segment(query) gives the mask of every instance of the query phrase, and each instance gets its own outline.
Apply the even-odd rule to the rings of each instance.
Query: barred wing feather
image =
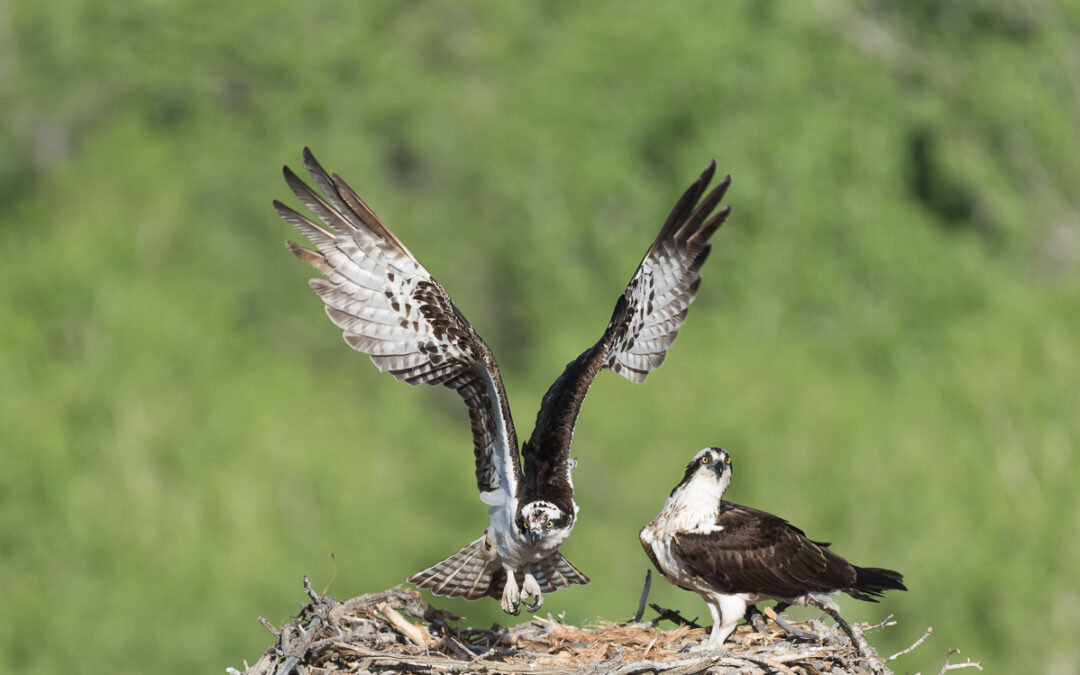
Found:
[[[681,197],[633,276],[617,306],[608,330],[612,332],[613,341],[604,366],[634,382],[643,382],[651,371],[660,366],[666,358],[667,349],[673,344],[684,321],[701,281],[700,270],[711,250],[710,237],[723,223],[731,211],[729,205],[713,213],[730,185],[730,176],[726,176],[702,199],[704,193],[715,172],[715,162],[711,162],[699,178]]]
[[[285,167],[284,178],[297,197],[321,221],[321,225],[276,200],[274,205],[280,216],[311,242],[313,249],[288,241],[290,251],[326,276],[308,282],[323,300],[327,314],[353,349],[368,354],[377,368],[411,384],[442,385],[457,391],[467,405],[472,426],[477,485],[481,493],[516,495],[520,472],[517,442],[499,370],[490,350],[453,303],[443,288],[349,186],[336,175],[328,175],[306,147],[303,161],[321,195]]]
[[[522,453],[528,489],[546,494],[572,495],[569,455],[574,427],[587,392],[599,371],[608,368],[634,382],[644,382],[649,372],[663,364],[667,350],[675,341],[701,280],[700,270],[710,251],[709,239],[729,216],[730,206],[717,209],[730,184],[730,175],[705,194],[715,172],[715,161],[711,163],[680,198],[617,302],[610,321],[599,341],[569,363],[544,396],[533,433],[523,447]]]

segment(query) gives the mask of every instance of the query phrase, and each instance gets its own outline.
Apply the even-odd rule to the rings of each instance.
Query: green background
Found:
[[[356,188],[444,285],[498,357],[522,436],[527,436],[541,395],[565,364],[601,334],[615,300],[678,195],[712,157],[733,176],[731,220],[717,235],[698,298],[666,364],[641,387],[603,373],[586,401],[574,442],[580,521],[563,551],[594,583],[548,596],[544,609],[573,622],[630,617],[648,564],[636,538],[699,447],[722,444],[735,455],[733,500],[782,514],[857,563],[901,569],[911,592],[890,594],[880,606],[841,600],[848,619],[877,621],[892,612],[900,624],[871,637],[885,654],[904,648],[932,624],[933,637],[895,668],[936,673],[951,646],[997,672],[1078,672],[1080,400],[1080,6],[1076,3],[985,1],[506,3],[145,1],[136,3],[17,0],[0,4],[0,668],[12,673],[213,673],[257,658],[272,638],[254,619],[286,620],[300,607],[304,573],[320,589],[339,568],[329,592],[341,598],[385,589],[474,539],[487,523],[474,488],[467,413],[452,391],[401,385],[349,350],[304,281],[313,273],[282,246],[293,234],[271,209],[273,197],[295,204],[278,171],[306,146]],[[693,616],[709,616],[700,599],[658,581],[652,599]],[[480,624],[506,620],[495,602],[438,602]]]

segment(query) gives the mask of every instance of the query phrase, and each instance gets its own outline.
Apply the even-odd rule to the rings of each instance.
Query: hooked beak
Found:
[[[543,530],[535,523],[529,523],[528,527],[525,528],[525,538],[529,540],[529,543],[535,546],[543,539]]]

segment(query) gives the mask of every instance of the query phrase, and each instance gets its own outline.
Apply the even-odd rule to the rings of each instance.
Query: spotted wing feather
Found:
[[[289,251],[326,275],[308,282],[321,299],[332,322],[343,330],[345,340],[353,349],[368,354],[377,368],[411,384],[442,385],[457,391],[468,407],[473,434],[477,487],[483,493],[516,494],[520,473],[517,442],[499,370],[488,346],[479,337],[439,283],[347,184],[336,175],[328,175],[306,147],[303,161],[321,195],[285,166],[284,178],[297,197],[322,223],[318,223],[277,201],[273,203],[280,216],[311,242],[313,249],[288,241]]]

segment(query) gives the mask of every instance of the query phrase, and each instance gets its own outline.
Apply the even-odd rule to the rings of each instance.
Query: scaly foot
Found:
[[[531,613],[536,611],[543,605],[543,600],[540,587],[533,575],[526,573],[521,589],[521,598],[526,610]]]
[[[507,578],[501,602],[501,606],[504,612],[515,616],[519,614],[520,595],[515,576],[512,570],[506,569]]]

